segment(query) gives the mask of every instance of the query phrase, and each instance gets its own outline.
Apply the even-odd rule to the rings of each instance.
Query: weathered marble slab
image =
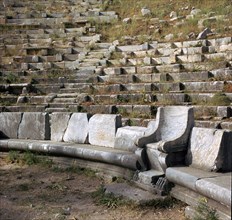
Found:
[[[23,115],[22,120],[19,126],[18,133],[18,138],[21,139],[25,139],[44,140],[49,140],[50,138],[50,130],[49,119],[49,115],[48,113],[32,112],[25,112]]]
[[[89,122],[89,117],[87,113],[73,113],[70,119],[68,124],[67,129],[65,132],[63,139],[66,142],[85,143],[88,143]]]
[[[3,112],[1,113],[0,114],[0,138],[3,137],[13,138],[17,138],[18,136],[18,131],[19,125],[21,121],[22,115],[22,113],[19,113]]]
[[[209,171],[215,171],[219,170],[226,171],[231,171],[232,167],[231,161],[232,141],[232,132],[230,131],[217,129],[203,128],[194,127],[191,134],[189,147],[187,155],[186,160],[187,165],[201,169]]]
[[[115,138],[117,129],[121,126],[121,117],[120,115],[100,114],[96,114],[90,118],[89,123],[89,140],[90,144],[95,145],[109,147],[114,147]]]
[[[51,114],[51,140],[54,141],[60,142],[63,141],[63,137],[65,132],[67,128],[71,113],[55,112]]]

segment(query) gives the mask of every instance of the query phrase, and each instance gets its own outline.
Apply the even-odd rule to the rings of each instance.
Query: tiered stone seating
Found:
[[[45,111],[49,112],[58,111],[87,111],[92,113],[121,113],[124,117],[133,118],[143,118],[150,119],[155,116],[157,107],[161,105],[190,105],[194,107],[198,126],[231,128],[231,107],[209,107],[210,111],[205,111],[205,106],[209,105],[214,95],[218,93],[225,93],[227,99],[232,101],[231,89],[232,71],[231,67],[232,53],[232,41],[231,37],[215,39],[165,43],[155,41],[134,45],[121,45],[117,42],[109,43],[102,42],[101,35],[96,32],[95,23],[110,22],[118,18],[115,12],[103,12],[99,9],[101,1],[87,1],[62,2],[62,7],[55,2],[36,2],[35,7],[25,0],[18,8],[16,4],[8,5],[11,12],[2,23],[3,32],[0,38],[1,56],[0,64],[1,94],[1,110],[6,111]],[[16,83],[28,83],[27,90],[20,84],[16,87],[12,85]],[[222,101],[221,106],[225,105]]]

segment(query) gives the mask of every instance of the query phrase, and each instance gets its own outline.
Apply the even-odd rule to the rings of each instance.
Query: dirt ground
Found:
[[[158,220],[164,220],[168,219],[177,220],[184,220],[184,205],[178,202],[170,208],[139,207],[135,205],[126,204],[118,206],[113,206],[107,207],[107,205],[99,204],[97,200],[93,196],[93,192],[97,191],[101,185],[106,183],[106,180],[95,175],[90,172],[73,172],[73,170],[62,170],[55,166],[51,167],[43,166],[41,164],[33,165],[20,165],[17,163],[8,163],[5,158],[0,157],[0,219],[3,220],[86,220],[127,220],[131,219]]]

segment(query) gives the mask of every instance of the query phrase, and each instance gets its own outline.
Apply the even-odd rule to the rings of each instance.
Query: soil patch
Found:
[[[162,220],[170,219],[175,220],[185,220],[184,211],[185,205],[179,202],[174,203],[170,208],[145,207],[141,207],[131,204],[126,204],[111,206],[101,204],[93,197],[93,193],[97,191],[100,187],[108,182],[102,178],[98,177],[91,172],[85,170],[69,168],[64,171],[58,167],[53,165],[52,167],[44,166],[40,164],[34,165],[20,165],[17,163],[8,163],[5,158],[0,157],[0,220],[46,220],[88,220],[127,220],[131,219]]]

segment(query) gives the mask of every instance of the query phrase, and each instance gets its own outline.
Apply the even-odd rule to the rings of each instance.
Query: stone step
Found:
[[[46,112],[50,113],[55,112],[69,112],[69,109],[65,108],[46,108],[45,111]]]
[[[77,102],[76,98],[69,98],[66,97],[62,98],[55,98],[53,99],[53,103],[77,103]]]
[[[155,185],[158,180],[160,177],[164,177],[164,172],[156,170],[149,170],[147,171],[139,172],[137,177],[134,182],[135,182],[135,184],[142,188],[151,192],[156,193],[155,189]]]
[[[167,73],[166,78],[167,81],[182,81],[180,82],[187,81],[192,81],[190,82],[199,81],[207,81],[213,76],[210,72],[206,71],[203,71],[199,72],[188,72],[172,73]]]
[[[204,92],[206,93],[202,92],[198,92],[194,93],[191,92],[187,93],[189,97],[189,102],[192,102],[192,104],[197,104],[195,105],[202,104],[208,104],[206,103],[210,104],[210,102],[213,97],[217,92],[216,91],[214,92]],[[230,100],[231,101],[232,101],[232,97],[231,93],[225,93],[225,94]]]
[[[232,80],[232,68],[230,67],[226,68],[217,69],[210,71],[214,78],[215,78],[219,80]]]
[[[62,84],[49,85],[47,84],[34,84],[33,86],[36,93],[39,94],[45,94],[54,93],[58,93],[60,90],[62,86]]]
[[[20,105],[15,106],[15,105],[13,106],[6,106],[4,107],[4,111],[9,112],[44,112],[45,110],[45,106],[41,105],[36,106],[32,105],[26,105],[18,106]]]
[[[203,92],[219,92],[224,90],[225,82],[223,81],[215,81],[211,82],[184,82],[182,83],[183,87],[183,90],[187,91],[191,91],[198,92],[196,91]]]
[[[159,196],[147,191],[125,183],[118,183],[114,184],[107,185],[103,188],[105,188],[105,193],[108,194],[112,194],[116,197],[122,197],[127,200],[130,201],[131,201],[137,204],[142,205],[148,204],[149,202],[153,202],[156,200],[164,199],[164,197]]]
[[[17,101],[18,97],[16,96],[4,96],[0,95],[0,105],[4,106],[3,105],[15,104]]]

